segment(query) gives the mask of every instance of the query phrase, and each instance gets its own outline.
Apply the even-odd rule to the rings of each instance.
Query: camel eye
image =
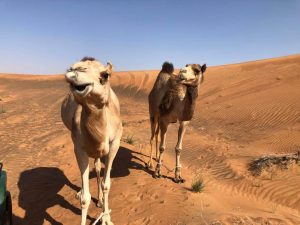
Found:
[[[100,77],[107,80],[109,76],[109,73],[105,72],[104,72],[100,74],[102,76]]]
[[[110,74],[106,72],[101,72],[100,74],[100,78],[99,79],[101,84],[104,85],[108,80],[108,76],[109,78]]]
[[[87,68],[79,67],[78,66],[75,70],[79,72],[86,72]]]

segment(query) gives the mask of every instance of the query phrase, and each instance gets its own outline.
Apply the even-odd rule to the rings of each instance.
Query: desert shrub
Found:
[[[272,156],[273,155],[268,156],[264,156],[260,158],[256,159],[249,164],[249,170],[253,176],[259,176],[265,170],[267,170],[275,166],[279,167],[281,169],[288,169],[289,165],[294,164],[292,163],[299,164],[300,160],[300,151],[299,151],[293,154],[286,155]]]
[[[133,135],[129,136],[129,134],[126,139],[124,141],[129,144],[134,145],[135,141]]]
[[[192,184],[191,188],[193,192],[198,193],[202,192],[204,188],[204,185],[203,178],[197,178],[197,180],[196,178]]]

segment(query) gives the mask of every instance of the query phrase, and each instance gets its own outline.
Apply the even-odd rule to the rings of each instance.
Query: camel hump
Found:
[[[172,63],[168,62],[164,62],[162,66],[161,72],[168,73],[168,74],[172,74],[174,71],[174,67]]]

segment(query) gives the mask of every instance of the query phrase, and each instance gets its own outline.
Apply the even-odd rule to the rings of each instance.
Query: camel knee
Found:
[[[175,150],[176,155],[180,155],[182,150],[181,148],[176,147]]]
[[[181,165],[177,165],[175,168],[175,174],[180,174],[181,172]]]
[[[90,193],[84,193],[86,194],[81,194],[80,199],[81,208],[88,208],[91,200],[91,196]]]
[[[109,192],[111,185],[111,183],[109,182],[102,182],[102,187],[103,193],[105,193]]]
[[[152,146],[153,142],[153,137],[151,137],[150,142],[149,140],[150,146]]]

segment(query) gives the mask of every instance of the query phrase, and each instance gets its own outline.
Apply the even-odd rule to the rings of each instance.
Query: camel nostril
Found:
[[[180,80],[184,80],[185,79],[183,75],[181,74],[180,73],[179,78]]]

